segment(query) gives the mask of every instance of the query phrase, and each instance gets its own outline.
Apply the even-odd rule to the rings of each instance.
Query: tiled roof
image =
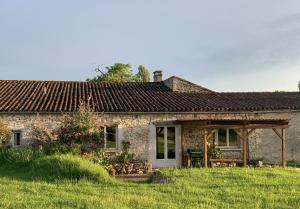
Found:
[[[187,93],[173,92],[161,82],[137,83],[102,83],[82,82],[48,81],[14,81],[2,80],[0,83],[0,112],[71,112],[76,110],[81,101],[87,103],[89,102],[96,112],[191,112],[214,111],[248,111],[294,109],[300,109],[300,92],[294,92],[253,93],[196,93]]]

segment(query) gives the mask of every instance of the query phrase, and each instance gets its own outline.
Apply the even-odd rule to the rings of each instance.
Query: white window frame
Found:
[[[13,147],[18,147],[22,145],[22,139],[23,137],[22,130],[12,130],[12,143]],[[16,144],[15,141],[15,134],[16,134],[19,133],[20,135],[20,144]]]
[[[240,150],[241,149],[238,145],[236,146],[230,146],[230,142],[229,144],[230,140],[229,133],[230,128],[224,128],[222,129],[226,129],[226,146],[222,145],[219,146],[218,137],[218,133],[219,129],[217,129],[215,133],[216,133],[215,136],[216,147],[222,149]],[[237,134],[237,140],[240,140],[240,138]]]
[[[103,129],[103,133],[104,131],[103,135],[104,145],[104,149],[111,151],[117,150],[118,148],[118,127],[117,125],[113,125],[111,126],[104,126]],[[115,137],[116,143],[116,147],[112,148],[107,148],[107,127],[114,127],[116,130]]]

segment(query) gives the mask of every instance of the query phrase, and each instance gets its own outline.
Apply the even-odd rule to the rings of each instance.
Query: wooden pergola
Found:
[[[248,148],[247,150],[249,136],[257,129],[272,129],[276,135],[280,138],[281,142],[281,150],[282,168],[286,167],[286,130],[289,126],[289,119],[196,119],[194,120],[177,120],[176,123],[181,124],[192,125],[196,125],[200,126],[203,131],[204,129],[204,167],[207,168],[208,166],[208,142],[210,138],[214,136],[216,129],[221,128],[229,128],[234,130],[243,142],[242,151],[243,149],[243,166],[246,167],[248,160]]]

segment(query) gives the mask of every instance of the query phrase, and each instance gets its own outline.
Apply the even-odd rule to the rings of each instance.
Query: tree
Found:
[[[11,132],[8,127],[7,124],[3,123],[5,122],[0,121],[0,148],[1,146],[1,145],[5,143],[9,138]]]
[[[137,74],[133,74],[130,64],[116,63],[113,66],[107,67],[106,66],[104,70],[99,67],[95,69],[97,73],[101,73],[95,77],[91,79],[87,79],[87,81],[106,82],[120,83],[123,82],[146,82],[150,80],[150,77],[149,72],[145,67],[140,65],[139,67],[139,71]]]
[[[149,82],[150,80],[150,74],[147,68],[146,68],[142,65],[141,64],[138,68],[138,73],[136,75],[138,80],[144,82]]]
[[[117,63],[112,66],[109,67],[105,67],[106,71],[100,69],[100,67],[99,67],[95,70],[101,74],[99,75],[98,75],[92,79],[91,80],[91,81],[104,82],[112,82],[116,83],[125,82],[133,82],[137,80],[135,74],[134,76],[131,70],[131,65],[129,64]]]

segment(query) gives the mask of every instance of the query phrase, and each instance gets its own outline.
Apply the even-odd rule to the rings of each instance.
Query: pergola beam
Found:
[[[280,128],[289,128],[289,125],[270,125],[266,124],[266,125],[261,124],[247,125],[231,125],[223,124],[225,125],[220,124],[216,125],[203,125],[199,124],[202,128],[213,129],[223,128],[240,129],[246,128],[247,129],[263,129]],[[182,123],[180,124],[192,125],[192,123]],[[197,125],[197,122],[196,124],[193,125]]]

